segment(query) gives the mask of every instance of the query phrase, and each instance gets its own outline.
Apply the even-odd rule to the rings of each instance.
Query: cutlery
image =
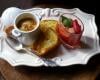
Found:
[[[59,66],[56,62],[52,61],[52,60],[41,57],[40,57],[33,53],[33,51],[31,51],[31,49],[24,47],[24,45],[17,40],[12,37],[9,37],[5,39],[5,40],[10,47],[15,50],[18,51],[24,50],[25,51],[29,54],[31,55],[39,58],[43,61],[44,61],[44,65],[47,66],[54,67],[55,66]]]
[[[0,52],[2,52],[2,48],[3,36],[3,27],[4,29],[2,22],[0,20]]]
[[[0,52],[2,52],[2,44],[3,40],[0,36]]]

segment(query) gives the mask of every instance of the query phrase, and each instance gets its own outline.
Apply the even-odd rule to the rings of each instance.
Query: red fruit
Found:
[[[67,28],[65,28],[63,24],[58,24],[58,26],[56,27],[58,27],[57,31],[59,35],[63,40],[67,40],[70,34],[71,33],[69,33]]]
[[[82,33],[81,32],[81,27],[76,19],[72,21],[72,26],[74,29],[76,34]]]

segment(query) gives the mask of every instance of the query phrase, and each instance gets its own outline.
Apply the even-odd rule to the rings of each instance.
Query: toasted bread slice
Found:
[[[54,30],[55,31],[56,31],[56,27],[58,22],[55,20],[42,20],[40,23],[40,28],[42,32],[43,30],[43,32],[47,31],[48,28],[50,28]]]
[[[46,54],[48,54],[46,53],[50,51],[57,46],[59,41],[58,42],[58,37],[56,33],[56,27],[58,22],[55,20],[42,20],[40,23],[40,27],[39,27],[41,31],[41,34],[39,38],[33,45],[33,50],[35,50],[36,54],[40,56],[42,56]]]
[[[37,40],[33,46],[34,50],[36,51],[37,55],[41,56],[46,54],[48,52],[54,48],[58,45],[58,37],[53,29],[49,28],[48,27],[47,31],[44,32],[46,33],[43,33],[42,37],[39,38],[39,40]]]

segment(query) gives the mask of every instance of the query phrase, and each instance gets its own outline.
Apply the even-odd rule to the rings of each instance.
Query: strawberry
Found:
[[[76,34],[82,33],[81,32],[81,27],[76,19],[72,21],[72,26],[74,29]]]
[[[65,28],[63,24],[58,24],[58,26],[56,27],[58,27],[57,31],[60,37],[65,40],[66,39],[69,37],[70,33],[69,33],[67,28]]]

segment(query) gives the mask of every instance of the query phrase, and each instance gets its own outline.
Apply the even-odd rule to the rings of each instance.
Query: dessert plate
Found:
[[[64,13],[68,13],[73,14],[79,17],[82,21],[84,25],[84,32],[82,37],[81,40],[84,44],[82,48],[78,49],[70,50],[72,49],[67,49],[62,45],[60,45],[58,49],[53,52],[54,53],[61,54],[51,58],[51,60],[58,64],[60,66],[68,66],[76,64],[87,64],[88,60],[93,56],[99,53],[100,52],[99,37],[97,33],[97,27],[95,23],[95,16],[91,14],[86,13],[77,8],[70,9],[54,8],[53,9],[47,8],[43,9],[45,8],[34,8],[23,10],[15,7],[11,7],[7,9],[2,13],[1,19],[1,23],[2,21],[4,27],[8,27],[6,26],[13,24],[14,19],[16,16],[18,14],[22,12],[30,12],[34,13],[39,16],[39,17],[43,19],[41,20],[49,19],[58,20],[60,15],[62,15]],[[5,39],[3,39],[2,44],[2,51],[0,53],[0,58],[1,58],[5,60],[13,66],[20,66],[22,65],[35,67],[34,66],[40,67],[38,66],[44,66],[42,65],[46,66],[43,60],[38,57],[34,56],[31,55],[24,52],[25,53],[19,53],[12,49],[5,41]]]

